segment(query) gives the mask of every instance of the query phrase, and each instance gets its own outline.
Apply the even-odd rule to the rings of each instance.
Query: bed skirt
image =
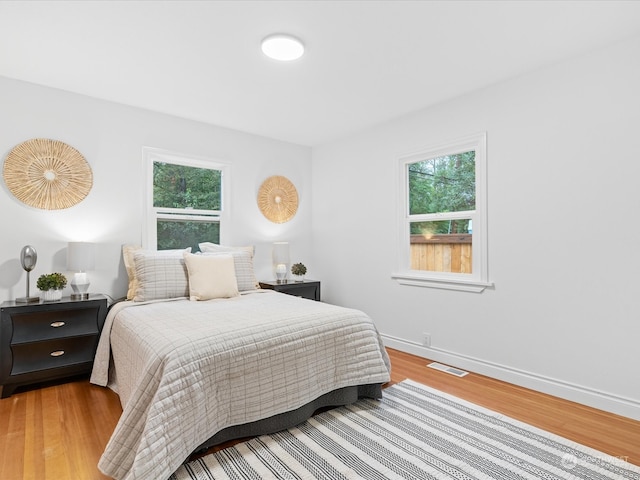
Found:
[[[360,398],[370,398],[377,399],[382,397],[382,384],[365,384],[367,385],[351,386],[342,388],[329,392],[294,410],[272,416],[267,418],[244,424],[225,428],[217,433],[198,447],[194,453],[200,453],[212,447],[228,441],[248,437],[254,437],[273,433],[293,427],[308,419],[318,410],[322,408],[342,406],[355,402]]]

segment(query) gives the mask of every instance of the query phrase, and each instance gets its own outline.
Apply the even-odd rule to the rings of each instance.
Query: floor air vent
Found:
[[[462,377],[467,376],[468,372],[435,362],[434,362],[427,365],[428,367],[447,373],[451,374],[458,377]]]

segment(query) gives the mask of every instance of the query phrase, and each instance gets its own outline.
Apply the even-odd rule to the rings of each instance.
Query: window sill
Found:
[[[493,286],[493,283],[480,281],[445,278],[426,277],[422,275],[409,273],[394,273],[390,276],[400,284],[404,285],[431,288],[470,292],[475,293],[481,293],[487,288]]]

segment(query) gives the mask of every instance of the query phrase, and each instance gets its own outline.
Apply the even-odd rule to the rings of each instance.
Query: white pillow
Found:
[[[253,260],[249,252],[245,250],[236,250],[228,253],[202,253],[202,256],[206,256],[229,255],[233,257],[238,290],[241,292],[258,289],[258,283],[254,271]]]
[[[184,257],[188,273],[189,283],[189,298],[193,301],[235,297],[239,295],[235,273],[234,260],[231,255],[196,255],[189,253],[184,253]]]
[[[184,297],[188,297],[188,281],[187,272],[183,256],[184,252],[190,252],[191,248],[181,250],[165,250],[155,251],[141,250],[135,251],[133,256],[135,269],[135,277],[138,283],[133,300],[138,301],[147,301],[151,300]]]
[[[242,247],[226,246],[219,245],[211,242],[202,242],[204,243],[199,243],[199,247],[202,253],[225,253],[241,251],[245,251],[249,253],[253,259],[255,248],[254,246],[246,246]]]

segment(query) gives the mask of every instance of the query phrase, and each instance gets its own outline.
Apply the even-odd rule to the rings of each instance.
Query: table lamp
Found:
[[[85,300],[89,298],[88,290],[90,283],[86,271],[94,269],[94,244],[85,242],[69,242],[67,252],[67,268],[71,271],[76,272],[70,284],[73,291],[71,295],[71,300]]]
[[[289,242],[274,242],[273,247],[272,258],[274,270],[276,277],[278,283],[285,283],[290,263],[289,254]]]

